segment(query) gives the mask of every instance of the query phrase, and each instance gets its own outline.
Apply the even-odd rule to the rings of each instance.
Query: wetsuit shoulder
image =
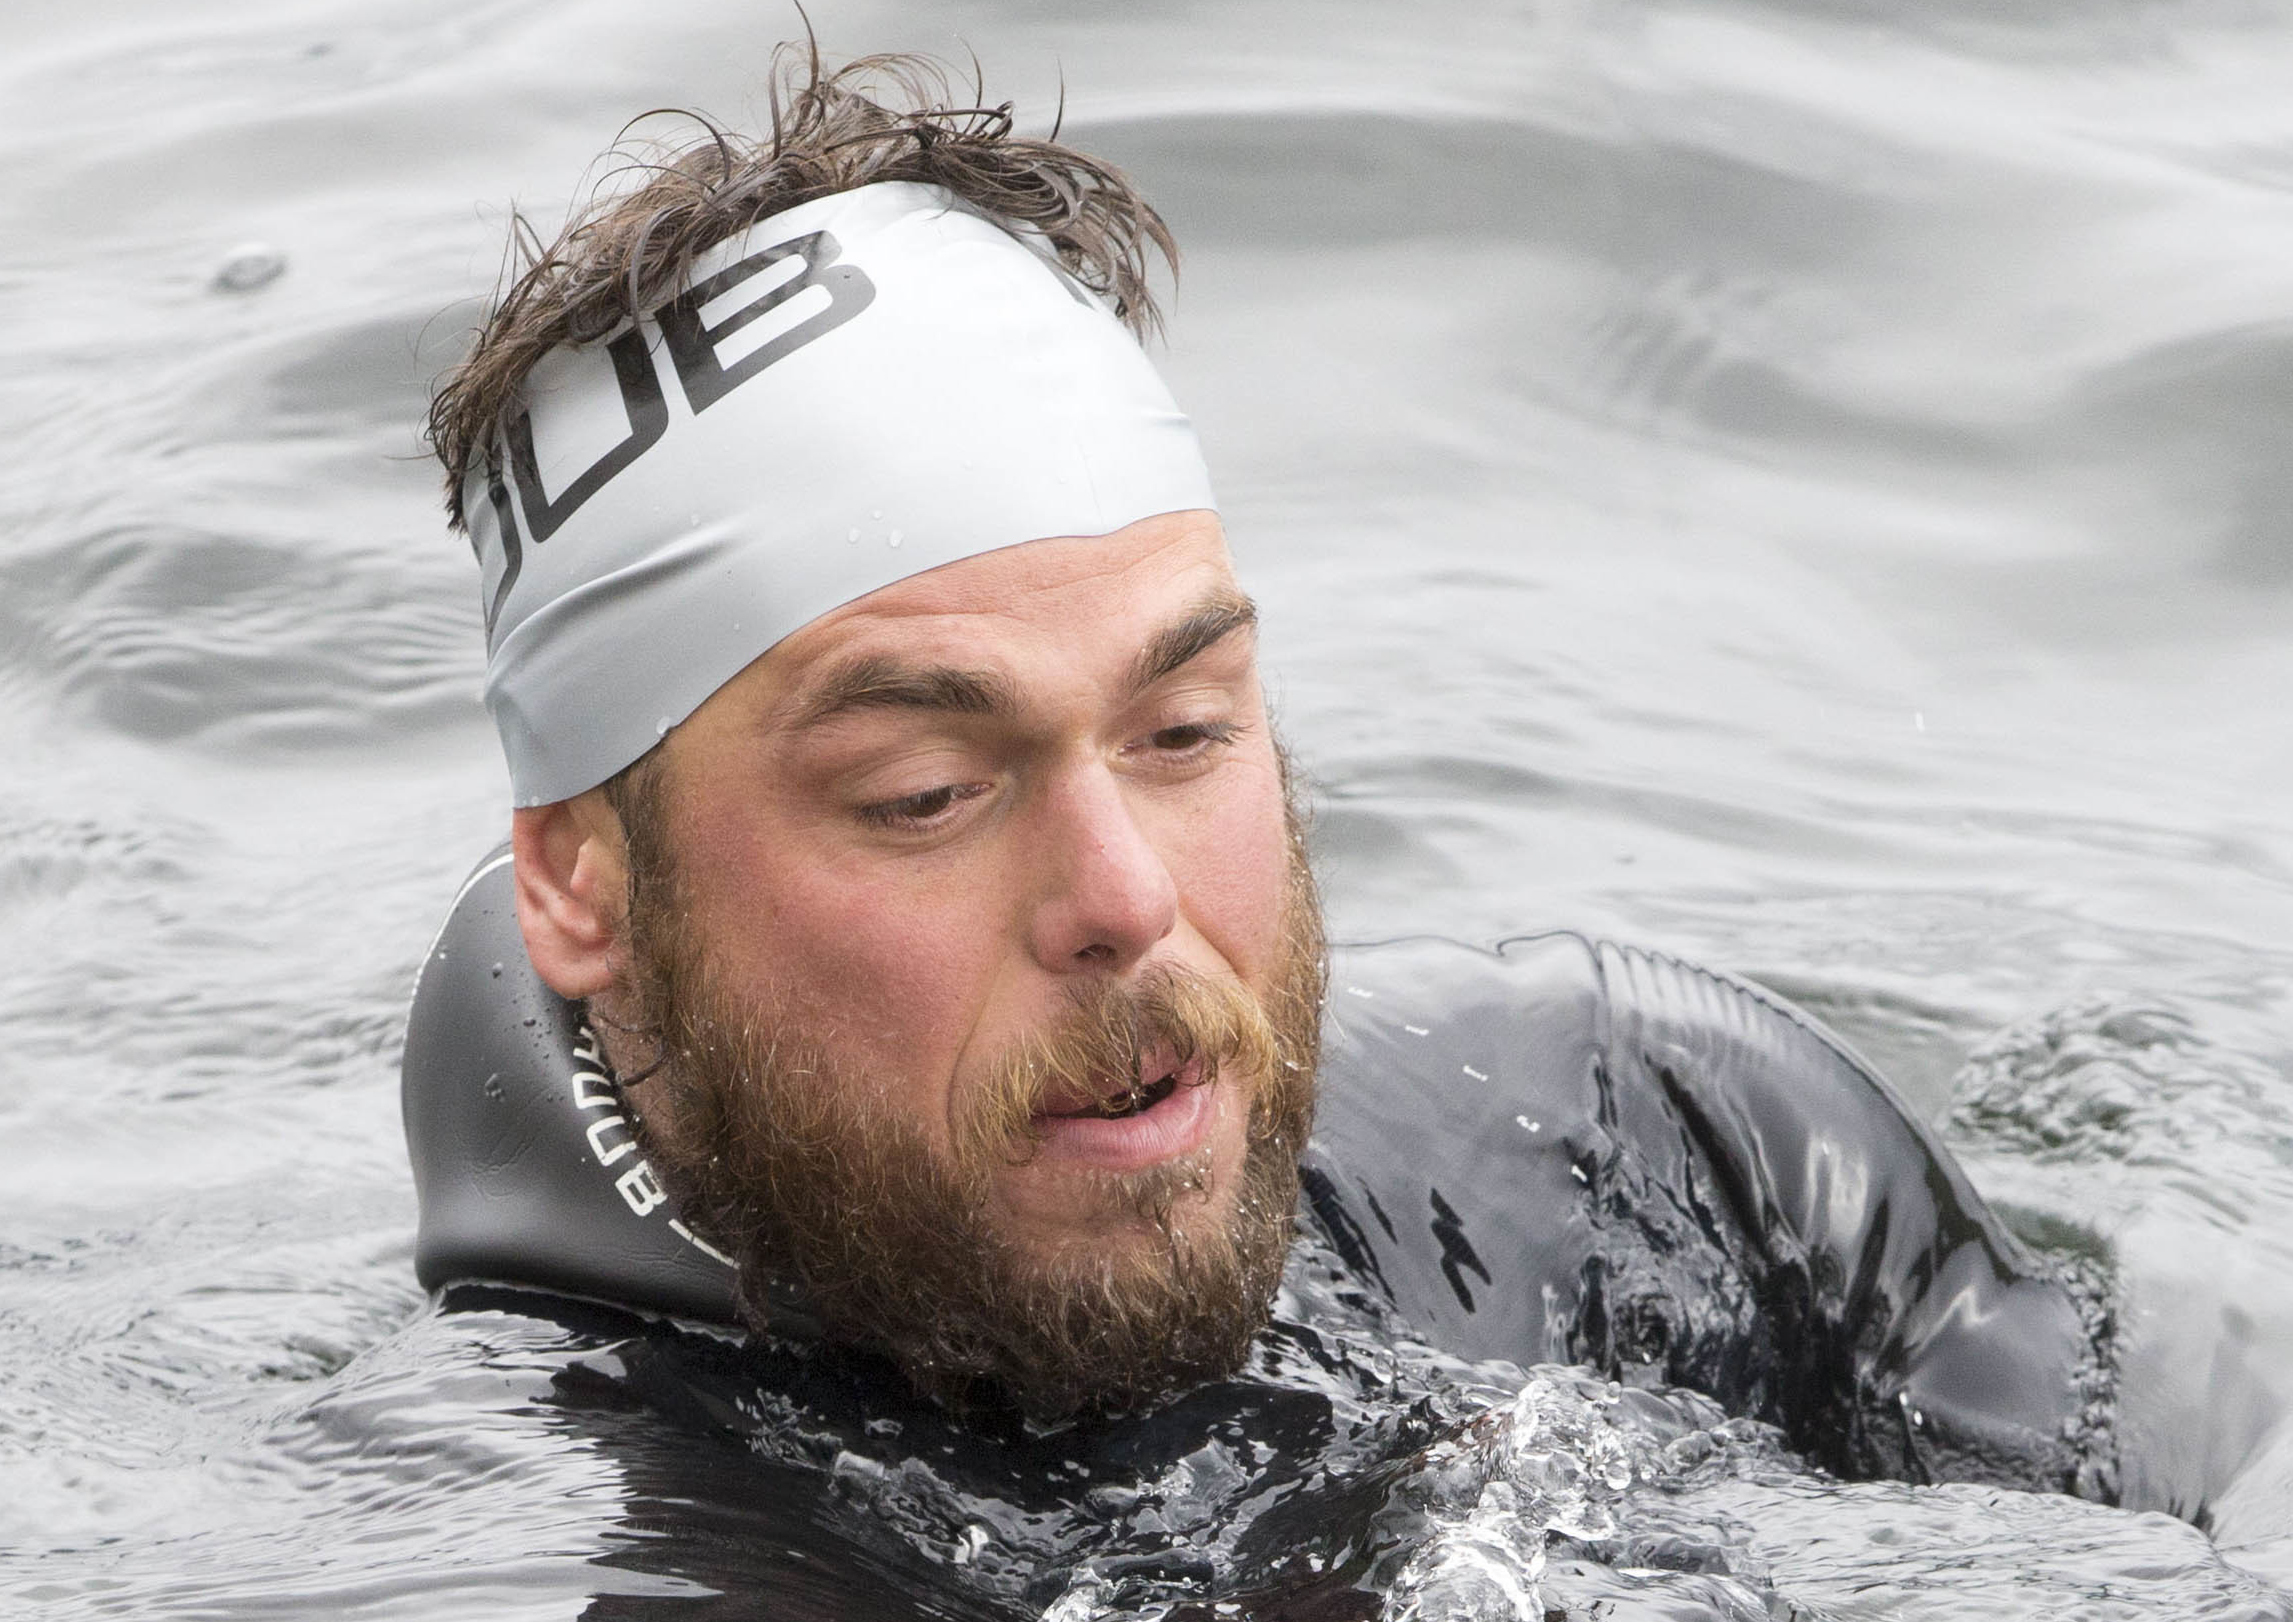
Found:
[[[1841,1473],[2068,1486],[2082,1461],[2067,1443],[2096,1356],[2089,1322],[2066,1287],[2008,1236],[1943,1149],[1852,1050],[1805,1013],[1752,985],[1651,952],[1552,934],[1485,951],[1429,940],[1345,952],[1333,978],[1330,1057],[1310,1190],[1324,1227],[1429,1335],[1464,1356],[1583,1361],[1619,1377],[1690,1385],[1785,1426],[1798,1445]]]
[[[1573,1362],[1582,1263],[1597,1247],[1583,1197],[1583,1162],[1599,1145],[1598,1075],[1607,1019],[1596,954],[1575,935],[1550,935],[1492,952],[1429,937],[1340,949],[1333,957],[1317,1123],[1305,1177],[1312,1208],[1346,1262],[1443,1347],[1462,1356]]]

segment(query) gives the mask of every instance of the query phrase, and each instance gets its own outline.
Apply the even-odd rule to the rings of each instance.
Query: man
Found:
[[[559,1251],[554,1192],[516,1227],[500,1191],[557,1175],[505,1170],[537,1129],[484,1124],[503,1071],[481,1057],[430,1059],[456,1021],[416,1005],[407,1111],[424,1193],[424,1278],[504,1277],[706,1316],[713,1283],[661,1283],[718,1257],[752,1331],[808,1330],[887,1354],[916,1386],[957,1407],[1006,1402],[1040,1418],[1135,1407],[1240,1366],[1282,1277],[1314,1108],[1325,958],[1296,815],[1255,666],[1253,628],[1191,433],[1133,340],[1156,324],[1145,271],[1169,234],[1115,171],[1069,148],[1013,136],[1007,111],[946,110],[915,66],[895,59],[797,82],[761,143],[713,133],[571,227],[512,287],[432,412],[451,502],[482,563],[491,706],[511,764],[515,917],[527,960],[550,992],[522,1022],[568,1021],[572,1150],[608,1216],[667,1226],[683,1245],[599,1265],[616,1236]],[[2007,1239],[1912,1122],[1828,1036],[1752,991],[1653,958],[1564,939],[1511,955],[1418,954],[1391,976],[1448,1008],[1446,1063],[1425,1066],[1427,1026],[1349,1009],[1341,1074],[1306,1169],[1307,1212],[1356,1273],[1455,1353],[1578,1360],[1711,1389],[1844,1468],[2096,1485],[2088,1439],[2062,1431],[2099,1378],[2091,1313]],[[872,77],[902,92],[904,111],[861,93]],[[451,933],[439,957],[494,958]]]
[[[1128,332],[1085,288],[1106,294],[1135,331],[1153,322],[1145,259],[1168,235],[1116,173],[1066,149],[1011,138],[1004,114],[893,116],[834,81],[797,96],[765,152],[710,141],[580,228],[518,284],[437,406],[438,442],[488,577],[491,701],[512,757],[517,906],[532,964],[562,997],[588,1000],[630,1097],[654,1164],[750,1279],[788,1281],[840,1331],[893,1348],[917,1379],[953,1395],[982,1377],[1053,1408],[1139,1395],[1238,1361],[1280,1274],[1309,1108],[1321,960],[1317,919],[1254,662],[1254,610],[1236,584],[1193,437]]]

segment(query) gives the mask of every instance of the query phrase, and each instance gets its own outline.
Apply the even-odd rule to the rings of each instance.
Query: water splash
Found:
[[[1430,1454],[1423,1470],[1396,1493],[1397,1508],[1424,1518],[1386,1595],[1384,1622],[1544,1622],[1548,1616],[1575,1614],[1562,1590],[1581,1588],[1590,1568],[1575,1560],[1563,1580],[1549,1575],[1555,1556],[1584,1556],[1600,1567],[1638,1569],[1644,1585],[1680,1576],[1720,1597],[1728,1615],[1769,1616],[1765,1570],[1745,1552],[1684,1533],[1676,1518],[1634,1502],[1641,1492],[1677,1493],[1699,1479],[1776,1461],[1784,1456],[1772,1431],[1727,1419],[1695,1397],[1634,1391],[1565,1368],[1532,1371],[1512,1401],[1492,1409]]]

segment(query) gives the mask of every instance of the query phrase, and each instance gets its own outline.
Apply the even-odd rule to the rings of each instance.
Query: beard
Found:
[[[742,1315],[760,1331],[792,1289],[832,1338],[886,1353],[921,1391],[959,1409],[998,1397],[1040,1420],[1134,1408],[1181,1387],[1235,1372],[1268,1316],[1291,1240],[1301,1155],[1311,1123],[1326,961],[1319,908],[1296,814],[1290,815],[1283,931],[1263,998],[1234,981],[1162,964],[1076,990],[1058,1020],[1007,1049],[955,1101],[949,1146],[934,1146],[916,1121],[895,1113],[812,1030],[718,984],[677,894],[677,874],[642,817],[631,831],[629,1027],[655,1044],[656,1062],[631,1110],[654,1164],[689,1220],[738,1263]],[[1092,1210],[1071,1241],[1029,1244],[1012,1235],[994,1208],[998,1175],[1041,1150],[1043,1117],[1087,1099],[1115,1109],[1136,1097],[1146,1054],[1232,1093],[1248,1113],[1241,1167],[1223,1191],[1215,1185],[1208,1147],[1138,1172],[1077,1171]]]

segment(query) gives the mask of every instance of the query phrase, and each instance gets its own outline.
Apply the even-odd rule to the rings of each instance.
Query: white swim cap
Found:
[[[599,342],[554,350],[535,365],[464,496],[481,570],[489,655],[485,699],[503,741],[517,806],[568,799],[628,766],[762,652],[821,613],[923,570],[1032,539],[1103,535],[1150,515],[1215,506],[1193,431],[1130,334],[1038,245],[1025,242],[935,186],[891,181],[825,197],[773,216],[700,257],[684,290],[635,325]]]

